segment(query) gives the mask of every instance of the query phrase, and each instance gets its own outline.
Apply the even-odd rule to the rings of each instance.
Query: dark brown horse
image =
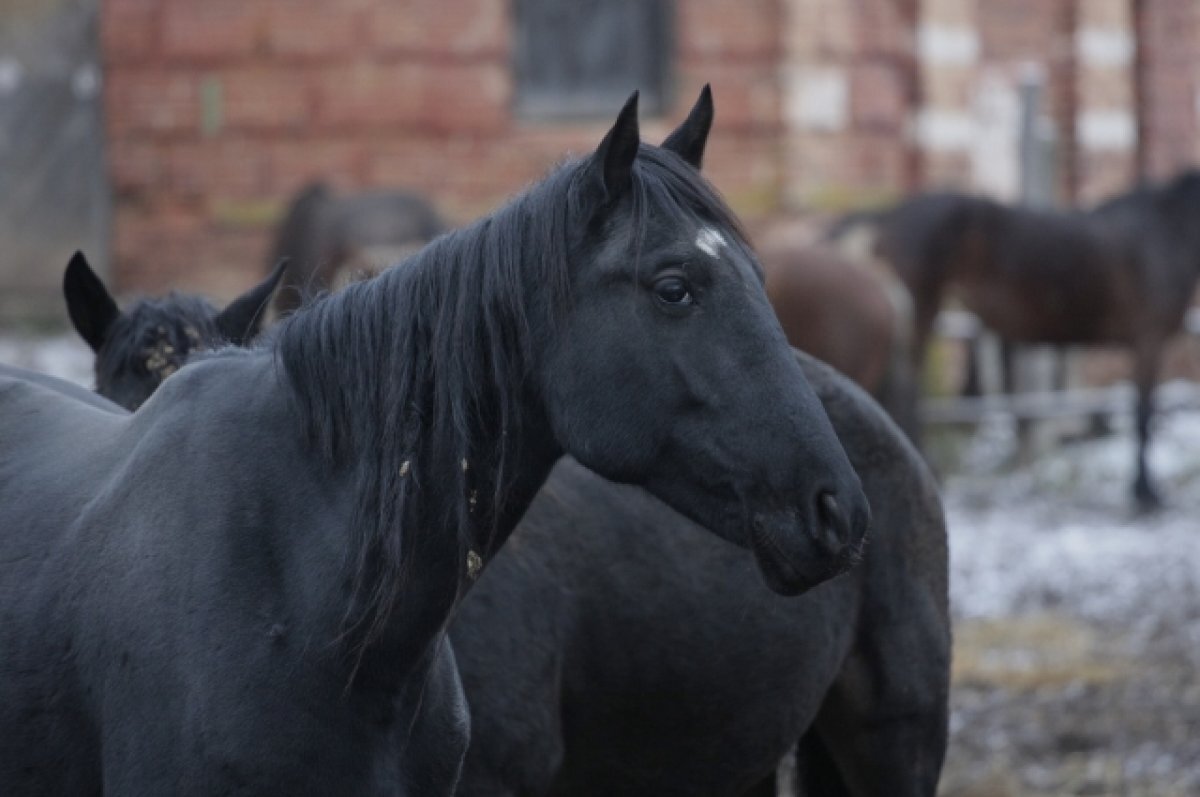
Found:
[[[888,267],[864,252],[843,251],[805,241],[802,237],[781,228],[773,228],[763,235],[758,250],[765,270],[768,295],[790,344],[837,368],[874,396],[914,442],[917,438],[917,396],[915,372],[911,355],[912,309],[909,293]]]
[[[1149,509],[1161,503],[1145,462],[1155,386],[1165,345],[1181,329],[1200,271],[1200,171],[1189,171],[1167,182],[1138,188],[1086,211],[1061,212],[1010,207],[989,199],[954,193],[922,194],[876,214],[863,214],[839,226],[837,235],[865,225],[875,230],[874,251],[893,266],[913,294],[915,309],[915,350],[918,362],[943,299],[951,293],[1003,338],[1015,344],[1122,345],[1132,349],[1137,397],[1137,445],[1134,496],[1140,508]]]
[[[278,313],[285,314],[298,308],[308,296],[335,288],[358,275],[376,272],[409,256],[448,228],[431,204],[419,194],[401,190],[384,190],[338,197],[323,183],[315,182],[306,186],[295,196],[279,226],[269,262],[271,266],[286,257],[291,262],[282,289],[277,292],[273,305]]]

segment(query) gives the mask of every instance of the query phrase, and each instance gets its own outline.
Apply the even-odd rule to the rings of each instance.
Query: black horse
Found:
[[[635,94],[592,156],[564,165],[507,206],[469,228],[440,238],[404,265],[314,304],[286,321],[267,349],[220,351],[184,366],[132,416],[47,386],[45,379],[0,374],[0,664],[0,793],[445,793],[452,791],[466,745],[468,718],[444,630],[455,603],[508,536],[563,452],[608,478],[637,484],[716,533],[752,550],[767,583],[779,593],[799,593],[848,568],[861,544],[869,514],[861,485],[767,304],[759,269],[729,211],[689,164],[707,132],[695,113],[659,148],[639,144]]]
[[[1086,211],[1062,212],[1009,207],[986,198],[954,193],[918,195],[881,212],[857,214],[838,225],[835,235],[864,224],[876,230],[875,252],[893,265],[913,294],[916,320],[916,351],[919,358],[943,298],[952,292],[989,327],[1012,344],[1121,345],[1132,349],[1137,397],[1136,417],[1137,439],[1134,496],[1141,508],[1153,508],[1161,502],[1146,462],[1155,387],[1165,346],[1180,331],[1200,273],[1200,170],[1190,170],[1165,183],[1140,187]]]
[[[130,410],[140,406],[167,377],[178,370],[193,353],[226,345],[243,346],[253,339],[260,330],[266,307],[286,267],[282,260],[267,278],[220,311],[205,299],[195,295],[172,293],[165,297],[141,299],[122,312],[82,253],[75,252],[64,273],[63,289],[69,316],[75,328],[96,354],[95,365],[96,389],[101,394]]]
[[[604,793],[735,794],[759,778],[763,794],[774,794],[770,771],[821,710],[824,718],[799,747],[810,794],[931,794],[945,747],[949,639],[946,609],[945,534],[937,499],[929,478],[868,401],[827,370],[801,355],[801,365],[818,392],[876,510],[872,546],[864,567],[799,599],[778,599],[765,590],[736,549],[717,540],[640,490],[608,483],[568,459],[556,468],[452,627],[476,727],[461,794],[544,793],[553,781]],[[864,742],[853,735],[876,720],[881,706],[906,715]],[[561,726],[562,715],[588,717],[588,732]],[[873,678],[851,677],[855,661],[870,662]],[[883,659],[877,652],[908,647],[908,655]],[[884,614],[891,601],[911,608],[901,615]],[[687,722],[679,718],[677,704],[689,705]],[[737,745],[725,743],[735,725]],[[622,710],[612,701],[619,687]],[[611,649],[597,650],[610,637]]]
[[[935,485],[919,456],[873,401],[830,368],[797,354],[862,480],[873,510],[871,543],[861,566],[797,598],[783,599],[766,591],[739,552],[638,489],[609,483],[567,459],[560,463],[513,536],[461,606],[450,632],[472,716],[472,736],[459,795],[773,795],[775,765],[797,742],[805,795],[933,796],[946,747],[950,649],[945,528]]]
[[[290,203],[277,231],[269,265],[286,258],[290,264],[284,283],[272,304],[280,315],[293,311],[313,296],[339,286],[356,274],[377,272],[385,266],[400,262],[446,230],[447,226],[433,206],[421,195],[405,190],[380,190],[338,197],[323,182],[313,182],[302,188]]]

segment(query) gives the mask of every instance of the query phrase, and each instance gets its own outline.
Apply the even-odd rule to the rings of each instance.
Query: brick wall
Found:
[[[1162,178],[1200,160],[1200,31],[1200,5],[1193,0],[1140,0],[1143,8],[1142,40],[1145,65],[1144,110],[1139,131],[1143,137],[1143,167],[1147,177]]]
[[[102,0],[101,23],[109,162],[115,197],[114,263],[119,289],[153,291],[177,286],[228,296],[250,284],[261,270],[271,228],[289,195],[310,178],[324,177],[343,190],[403,186],[425,191],[456,222],[475,217],[544,172],[566,152],[593,148],[606,125],[531,122],[513,117],[511,6],[504,0]],[[882,199],[925,185],[984,186],[979,167],[997,165],[978,121],[978,97],[988,81],[1011,82],[1029,63],[1038,63],[1046,80],[1045,107],[1057,133],[1062,198],[1093,199],[1129,184],[1141,157],[1150,176],[1163,176],[1197,159],[1197,92],[1200,87],[1200,10],[1194,0],[1142,0],[1146,90],[1136,92],[1132,0],[741,0],[675,0],[674,105],[663,118],[644,121],[646,137],[662,136],[686,111],[703,81],[714,83],[718,117],[707,161],[709,174],[738,211],[752,220],[781,206],[834,209]]]
[[[472,219],[547,170],[568,151],[583,153],[596,145],[607,124],[546,124],[517,120],[512,114],[510,3],[500,0],[103,0],[101,30],[106,74],[105,101],[111,178],[116,198],[114,249],[117,288],[153,292],[175,286],[228,296],[250,284],[261,271],[271,228],[288,196],[309,179],[322,176],[343,190],[399,185],[427,192],[453,221]],[[775,206],[778,189],[779,99],[773,68],[778,58],[778,0],[746,0],[733,15],[721,0],[677,0],[676,106],[662,119],[644,120],[646,137],[662,136],[684,115],[705,80],[713,83],[719,117],[707,160],[709,173],[735,206],[748,213]]]

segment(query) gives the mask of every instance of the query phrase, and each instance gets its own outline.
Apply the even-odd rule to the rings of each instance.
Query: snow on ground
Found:
[[[1029,466],[1012,472],[963,474],[947,479],[945,497],[951,546],[952,604],[958,618],[983,618],[1062,609],[1086,621],[1123,624],[1144,634],[1155,626],[1174,625],[1191,641],[1200,667],[1200,540],[1200,412],[1180,412],[1158,419],[1151,449],[1150,463],[1165,496],[1165,509],[1142,517],[1132,512],[1130,494],[1133,466],[1133,440],[1126,423],[1119,423],[1113,436],[1064,446],[1040,457]]]
[[[996,467],[1014,452],[1004,429],[982,429],[965,454],[966,468],[945,480],[944,493],[951,547],[951,594],[956,636],[950,748],[941,793],[953,797],[1081,795],[1200,795],[1200,414],[1182,411],[1158,417],[1150,459],[1167,503],[1164,511],[1138,516],[1130,506],[1134,443],[1127,418],[1116,418],[1114,435],[1045,450],[1022,467]]]
[[[69,380],[90,388],[93,384],[92,368],[93,356],[91,351],[78,335],[71,332],[52,336],[39,337],[9,333],[0,335],[0,363],[31,369]]]

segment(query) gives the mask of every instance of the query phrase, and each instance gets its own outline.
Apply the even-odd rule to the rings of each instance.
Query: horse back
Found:
[[[833,366],[872,393],[878,391],[886,374],[898,326],[895,309],[882,279],[865,267],[827,248],[815,246],[799,246],[781,242],[764,244],[759,253],[766,273],[768,295],[790,344]]]
[[[277,710],[282,714],[322,693],[313,683],[339,677],[335,666],[325,670],[308,659],[285,680],[273,676],[309,644],[322,651],[334,639],[343,608],[329,573],[343,565],[336,544],[315,535],[292,534],[294,529],[330,528],[344,508],[328,495],[340,485],[323,485],[306,469],[295,430],[273,428],[291,416],[265,386],[273,369],[229,367],[216,358],[187,366],[171,378],[135,414],[124,414],[20,377],[0,377],[0,574],[0,793],[81,793],[94,790],[102,777],[105,790],[141,788],[168,793],[220,792],[239,779],[251,784],[277,760],[285,746],[303,749],[302,726],[280,730],[273,747],[244,733]],[[343,717],[334,706],[313,704],[310,711]],[[285,441],[264,449],[265,440]]]
[[[88,793],[96,775],[94,768],[65,766],[68,756],[94,762],[98,741],[92,724],[82,719],[83,690],[73,674],[76,651],[71,608],[82,589],[71,553],[78,529],[74,520],[84,514],[117,459],[112,452],[127,421],[124,411],[67,382],[5,366],[0,371],[0,539],[0,728],[0,790],[9,793]]]

